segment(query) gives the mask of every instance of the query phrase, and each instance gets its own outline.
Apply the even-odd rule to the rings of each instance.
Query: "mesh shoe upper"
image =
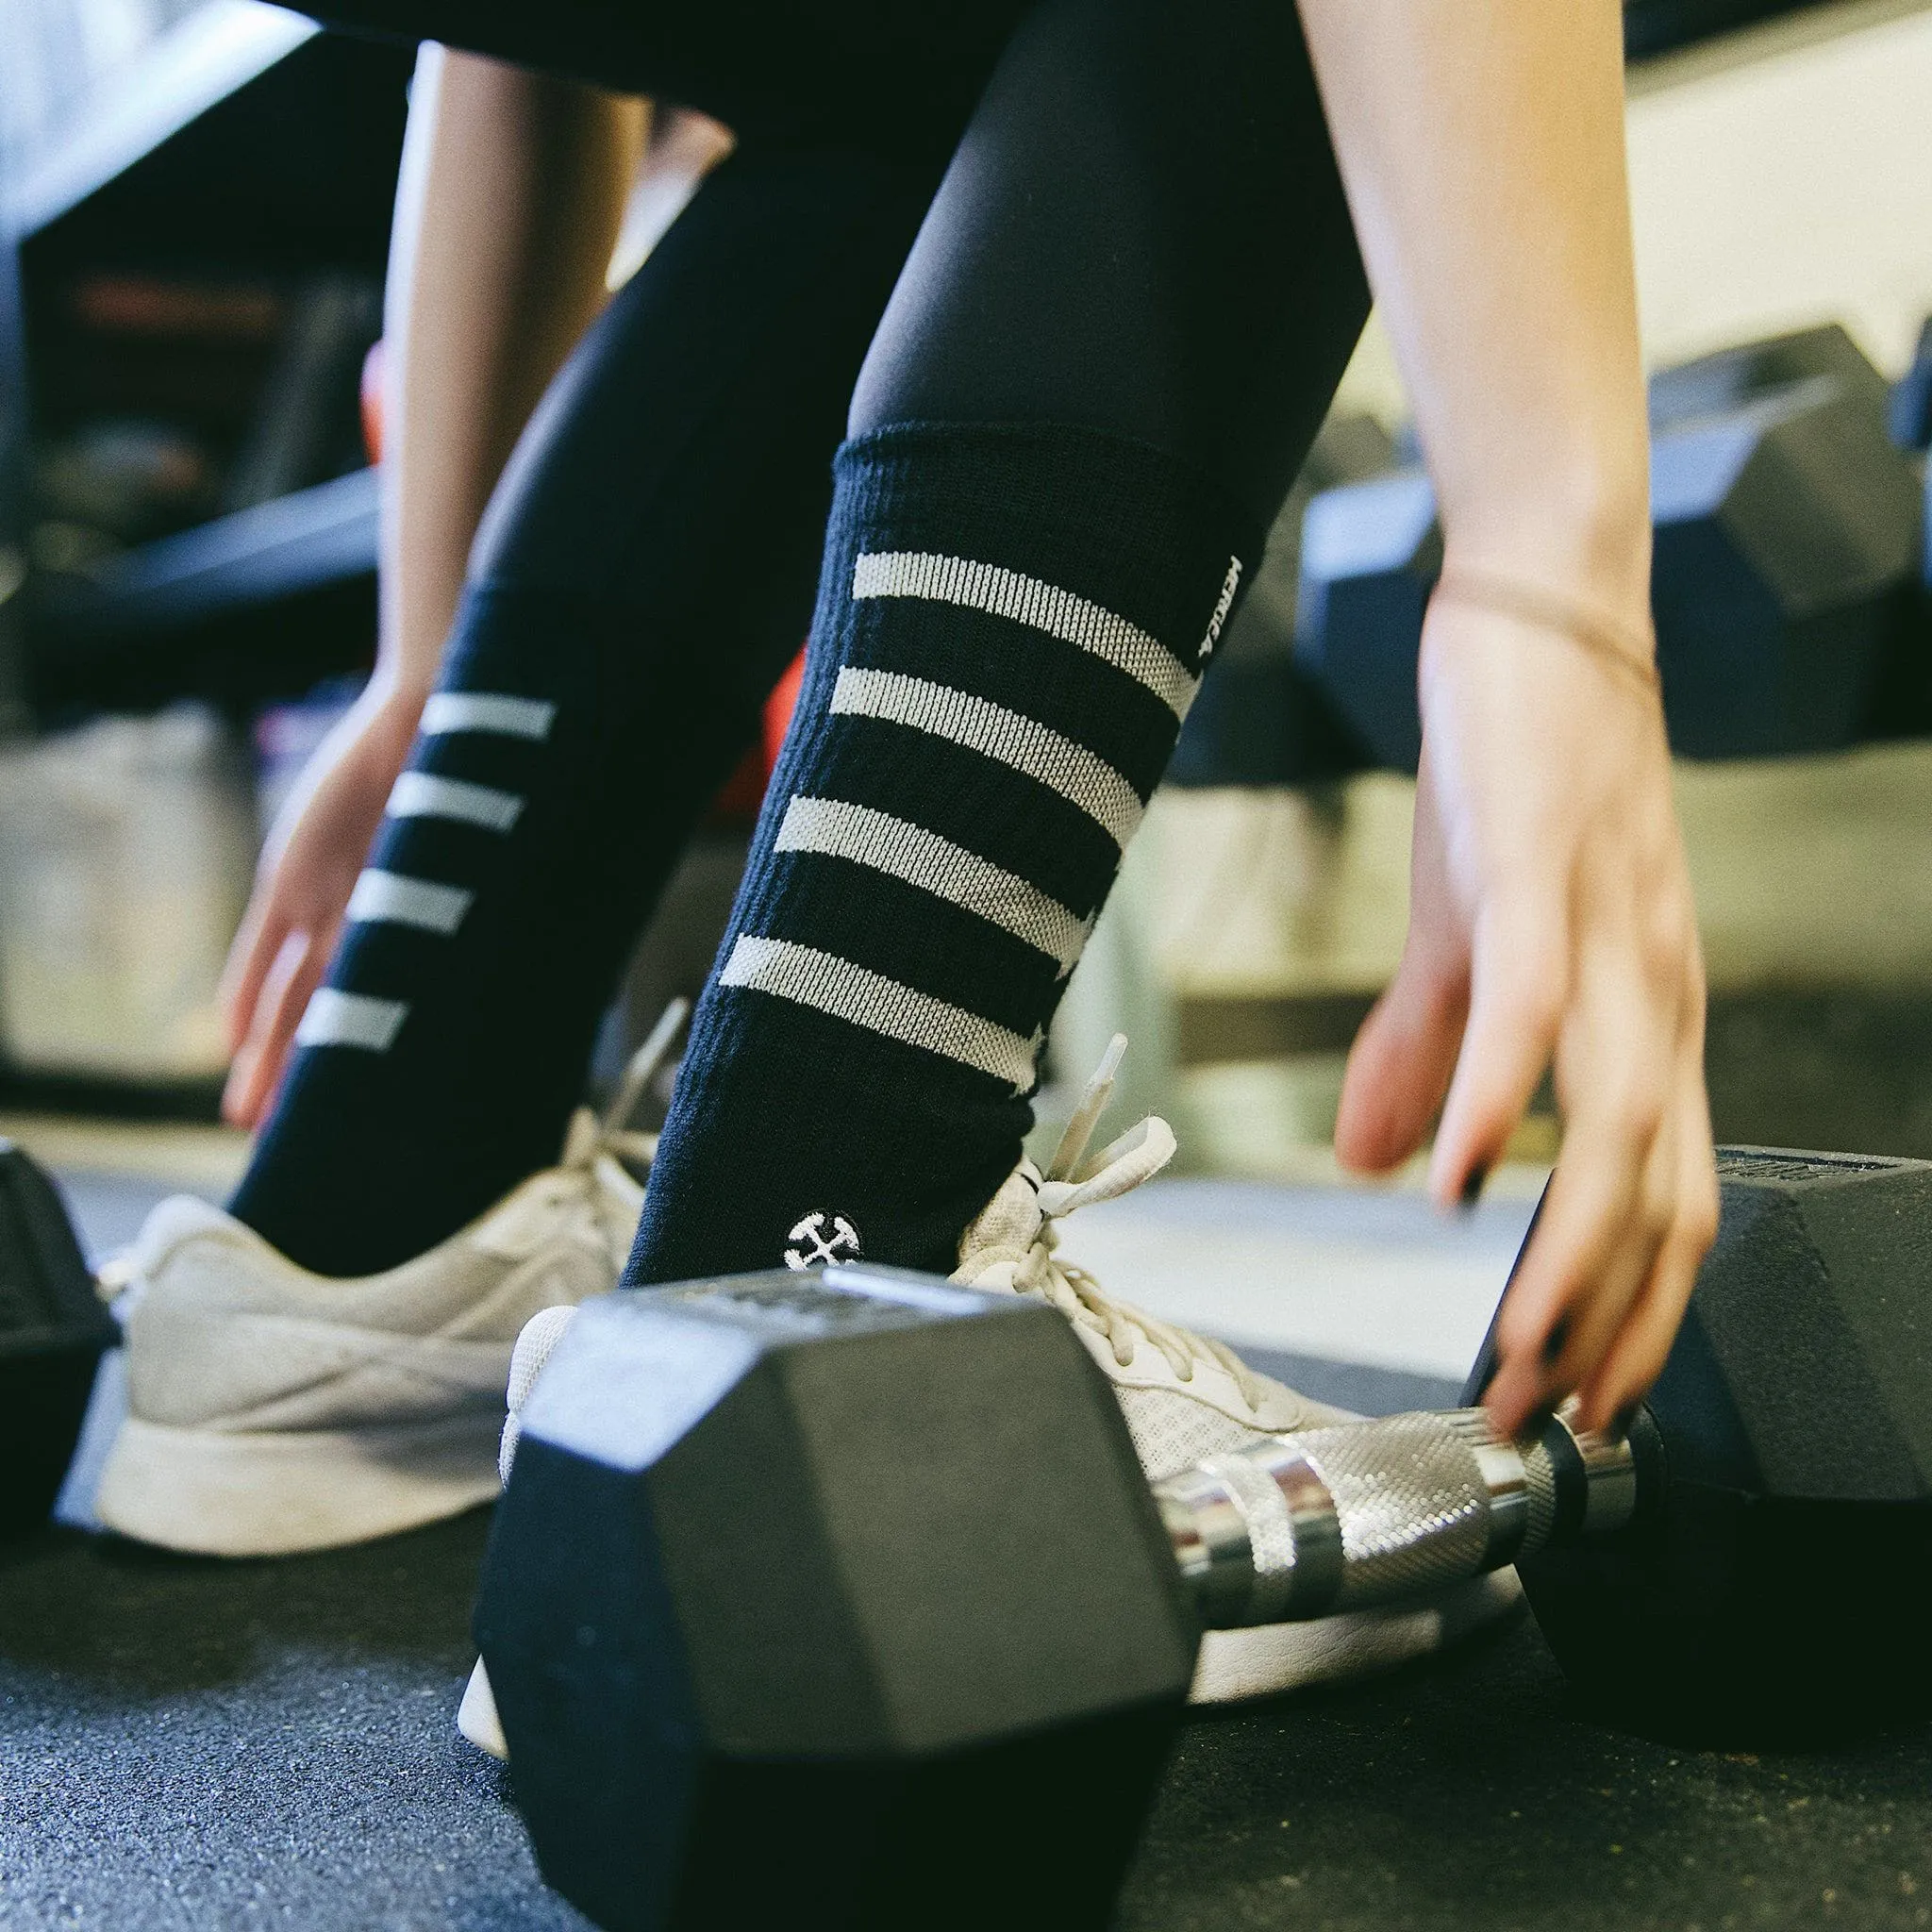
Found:
[[[1165,1122],[1152,1116],[1083,1162],[1087,1141],[1107,1103],[1125,1041],[1117,1037],[1073,1117],[1047,1174],[1024,1158],[963,1235],[955,1280],[982,1290],[1036,1295],[1058,1307],[1114,1386],[1149,1480],[1159,1480],[1207,1456],[1249,1444],[1259,1438],[1347,1419],[1347,1412],[1318,1404],[1249,1367],[1230,1348],[1108,1296],[1089,1274],[1058,1257],[1059,1223],[1081,1207],[1124,1194],[1159,1172],[1174,1153],[1174,1137]]]
[[[506,1394],[507,1414],[499,1444],[498,1467],[501,1482],[508,1486],[521,1431],[522,1411],[540,1374],[559,1343],[576,1310],[574,1305],[547,1307],[526,1323],[517,1338],[511,1357]]]
[[[347,1281],[318,1276],[295,1266],[239,1222],[203,1202],[183,1196],[158,1207],[117,1273],[128,1289],[122,1304],[128,1338],[129,1412],[168,1425],[257,1431],[354,1427],[500,1403],[510,1341],[534,1311],[608,1289],[624,1260],[643,1192],[606,1154],[537,1174],[489,1213],[427,1254],[385,1274]]]
[[[623,1128],[683,1016],[675,1008],[635,1058],[604,1118],[581,1108],[572,1121],[559,1164],[534,1175],[478,1219],[428,1252],[384,1273],[347,1280],[318,1275],[296,1265],[228,1213],[188,1196],[157,1207],[131,1248],[102,1270],[102,1292],[113,1296],[127,1331],[129,1416],[168,1427],[253,1434],[374,1428],[500,1407],[512,1341],[536,1311],[609,1289],[622,1268],[641,1213],[643,1191],[618,1157],[648,1163],[654,1139]]]

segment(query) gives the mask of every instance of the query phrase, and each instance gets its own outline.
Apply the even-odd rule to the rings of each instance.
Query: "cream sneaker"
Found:
[[[1092,1276],[1058,1257],[1058,1223],[1079,1208],[1124,1194],[1161,1171],[1176,1150],[1168,1124],[1151,1116],[1082,1165],[1088,1141],[1107,1105],[1126,1041],[1117,1035],[1067,1127],[1046,1175],[1024,1158],[962,1236],[956,1282],[988,1291],[1036,1295],[1058,1307],[1115,1389],[1146,1474],[1154,1482],[1206,1457],[1275,1436],[1357,1418],[1353,1412],[1313,1401],[1246,1365],[1233,1350],[1106,1295]],[[1228,1702],[1372,1674],[1436,1651],[1512,1610],[1523,1598],[1513,1569],[1454,1584],[1424,1606],[1348,1612],[1314,1621],[1205,1633],[1191,1696],[1194,1704]],[[519,1340],[513,1359],[500,1457],[502,1479],[508,1483],[525,1402],[575,1311],[560,1307],[537,1317]],[[502,1759],[508,1753],[484,1664],[476,1660],[457,1713],[458,1730],[470,1742]]]
[[[574,1118],[559,1165],[532,1176],[479,1219],[427,1253],[386,1273],[355,1279],[323,1278],[298,1267],[233,1218],[193,1197],[174,1197],[156,1208],[131,1249],[103,1271],[104,1292],[118,1290],[125,1329],[128,1409],[108,1457],[94,1505],[102,1524],[134,1539],[180,1550],[220,1556],[275,1556],[358,1542],[419,1526],[491,1501],[498,1491],[497,1442],[514,1340],[536,1312],[612,1288],[633,1240],[644,1192],[618,1157],[647,1163],[656,1139],[621,1130],[675,1029],[661,1024],[636,1059],[604,1119],[584,1108]]]
[[[1357,1418],[1351,1412],[1315,1402],[1245,1365],[1232,1349],[1107,1295],[1091,1274],[1058,1257],[1059,1223],[1080,1208],[1124,1194],[1160,1172],[1176,1149],[1167,1123],[1151,1116],[1091,1158],[1082,1160],[1093,1129],[1108,1103],[1126,1041],[1117,1035],[1070,1122],[1045,1174],[1024,1158],[964,1234],[954,1281],[987,1291],[1034,1295],[1058,1307],[1115,1390],[1149,1481],[1175,1474],[1206,1457],[1252,1445],[1266,1438]],[[1367,1674],[1431,1652],[1513,1608],[1523,1594],[1512,1569],[1459,1583],[1421,1607],[1353,1611],[1316,1621],[1205,1633],[1191,1701],[1223,1702]]]

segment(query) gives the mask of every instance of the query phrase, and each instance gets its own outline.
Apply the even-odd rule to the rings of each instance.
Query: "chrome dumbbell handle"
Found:
[[[1205,1460],[1154,1487],[1184,1579],[1210,1628],[1305,1620],[1338,1611],[1419,1599],[1453,1582],[1501,1567],[1559,1537],[1605,1532],[1627,1521],[1637,1505],[1637,1469],[1627,1443],[1577,1429],[1563,1417],[1552,1417],[1536,1439],[1520,1444],[1497,1438],[1483,1409],[1410,1413],[1307,1431]]]

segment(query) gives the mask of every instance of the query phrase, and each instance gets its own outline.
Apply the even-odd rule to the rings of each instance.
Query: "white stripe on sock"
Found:
[[[740,937],[719,979],[723,986],[762,991],[978,1069],[1025,1092],[1034,1085],[1036,1057],[1042,1034],[1027,1040],[989,1021],[831,954],[784,941],[759,937]]]
[[[447,936],[455,934],[475,895],[470,890],[368,868],[359,874],[347,905],[346,917],[352,923],[386,923],[408,925]]]
[[[1014,935],[1056,961],[1063,976],[1077,960],[1092,925],[1022,878],[939,835],[889,813],[845,802],[799,795],[790,801],[776,839],[775,850],[817,853],[844,858],[898,877],[966,909]]]
[[[406,770],[397,777],[386,808],[390,816],[401,818],[416,817],[448,819],[473,824],[499,833],[510,832],[525,804],[522,796],[500,789]]]
[[[1124,849],[1144,812],[1141,802],[1123,775],[1085,747],[1032,719],[953,688],[900,674],[847,668],[840,671],[829,708],[835,714],[868,716],[898,724],[956,742],[1021,772],[1054,790],[1087,813]]]
[[[313,993],[293,1038],[298,1046],[347,1045],[380,1053],[387,1052],[408,1011],[408,1004],[322,988]]]
[[[547,738],[558,708],[554,703],[507,694],[461,692],[438,692],[427,698],[419,727],[425,737],[470,732],[508,736],[539,741]]]
[[[1185,717],[1198,682],[1179,658],[1150,634],[1100,605],[1030,575],[968,558],[927,552],[888,552],[861,554],[855,566],[852,593],[855,600],[899,597],[939,601],[983,610],[1027,625],[1087,650],[1137,680],[1161,699],[1178,719]]]

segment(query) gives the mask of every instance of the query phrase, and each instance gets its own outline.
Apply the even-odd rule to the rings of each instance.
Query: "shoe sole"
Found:
[[[1314,1622],[1206,1632],[1190,1697],[1191,1705],[1237,1702],[1381,1673],[1448,1647],[1520,1607],[1524,1597],[1513,1569],[1456,1585],[1432,1606],[1405,1611],[1363,1610]],[[465,1686],[457,1717],[457,1729],[472,1745],[507,1763],[510,1757],[484,1661],[479,1657]]]
[[[1339,1683],[1380,1674],[1449,1647],[1520,1607],[1524,1594],[1512,1568],[1466,1580],[1418,1607],[1357,1610],[1312,1621],[1206,1632],[1189,1700],[1195,1705],[1239,1702],[1321,1684]]]
[[[103,1471],[94,1508],[104,1526],[144,1542],[193,1554],[228,1557],[277,1556],[322,1550],[375,1540],[459,1514],[493,1499],[500,1490],[494,1460],[501,1416],[482,1412],[415,1424],[330,1432],[243,1433],[174,1427],[129,1417],[123,1423]]]
[[[475,1747],[504,1762],[508,1762],[508,1749],[483,1659],[478,1657],[466,1685],[458,1711],[457,1727],[460,1735]]]

